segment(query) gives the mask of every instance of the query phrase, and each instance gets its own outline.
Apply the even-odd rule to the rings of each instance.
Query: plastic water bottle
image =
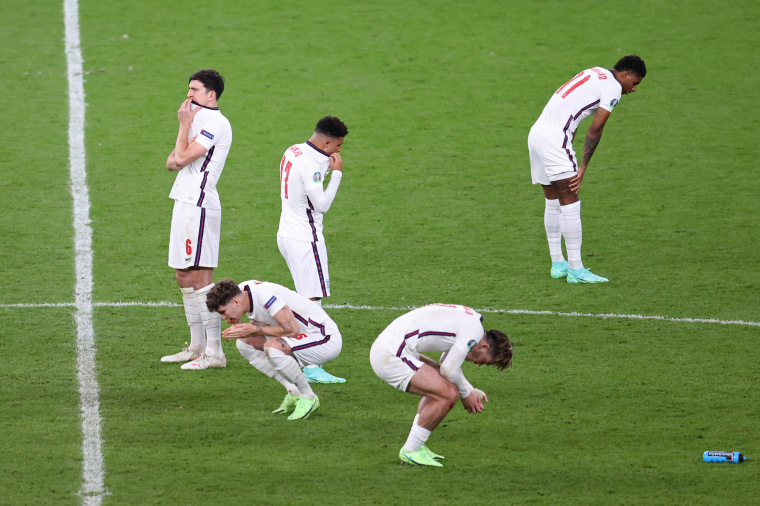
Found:
[[[703,458],[704,462],[711,462],[734,463],[739,463],[744,462],[745,458],[742,453],[738,452],[718,451],[705,451],[703,454]]]

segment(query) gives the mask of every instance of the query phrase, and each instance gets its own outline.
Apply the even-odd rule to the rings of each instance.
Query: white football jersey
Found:
[[[461,396],[465,397],[471,393],[472,387],[460,369],[469,351],[481,341],[485,332],[482,325],[482,316],[471,308],[462,305],[440,304],[431,304],[411,311],[399,317],[391,323],[379,338],[390,352],[400,358],[407,351],[417,355],[421,352],[441,352],[440,372],[447,379],[455,384]]]
[[[200,106],[193,102],[191,106],[192,110],[203,107],[195,116],[188,133],[188,141],[194,140],[206,148],[206,154],[195,160],[177,172],[175,181],[169,196],[170,198],[208,209],[221,209],[220,199],[217,192],[216,185],[220,177],[231,146],[232,138],[232,131],[229,121],[217,108],[208,108]]]
[[[595,113],[599,107],[611,112],[619,102],[623,86],[615,79],[613,71],[599,67],[594,67],[583,71],[561,86],[551,97],[540,116],[531,129],[553,143],[567,147],[567,143],[571,143],[580,122],[587,117]]]
[[[482,339],[484,332],[481,322],[482,318],[480,314],[468,307],[460,305],[440,304],[431,304],[415,309],[397,318],[391,325],[402,322],[405,328],[404,333],[404,344],[411,350],[418,352],[446,352],[457,346],[466,354],[471,349]],[[461,362],[455,365],[460,366]]]
[[[323,215],[328,210],[334,199],[342,177],[342,171],[334,171],[326,191],[323,187],[323,181],[329,170],[330,157],[308,141],[305,143],[293,145],[285,151],[280,164],[280,183],[282,210],[279,225],[278,236],[303,241],[313,242],[324,241],[323,230]]]
[[[318,329],[324,335],[331,335],[340,334],[337,325],[321,307],[312,301],[285,287],[274,283],[251,280],[238,284],[239,288],[249,296],[251,304],[247,311],[249,319],[269,325],[278,325],[273,316],[286,305],[290,308],[299,324],[302,333],[308,333]]]

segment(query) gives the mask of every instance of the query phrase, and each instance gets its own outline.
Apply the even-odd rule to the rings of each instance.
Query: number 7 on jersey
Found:
[[[281,188],[283,186],[284,198],[288,199],[288,182],[290,170],[292,166],[292,162],[288,161],[285,164],[287,156],[283,156],[281,161],[280,172],[280,178]]]

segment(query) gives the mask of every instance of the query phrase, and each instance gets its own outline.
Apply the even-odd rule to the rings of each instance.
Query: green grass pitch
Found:
[[[225,0],[203,5],[142,0],[118,3],[84,0],[79,3],[86,100],[86,150],[94,265],[94,322],[107,504],[751,504],[760,498],[760,288],[757,171],[760,117],[756,103],[760,7],[755,1],[645,0],[637,3],[524,1],[244,2]],[[329,309],[344,335],[344,351],[327,369],[349,379],[345,385],[316,386],[323,408],[302,424],[269,414],[283,397],[279,385],[260,376],[227,341],[228,368],[191,374],[157,360],[181,346],[188,333],[181,307],[108,306],[108,302],[181,302],[179,291],[166,262],[173,175],[165,170],[189,73],[211,66],[228,79],[220,106],[232,123],[235,138],[219,188],[224,209],[220,264],[215,276],[292,283],[275,241],[279,214],[278,162],[286,146],[307,139],[317,119],[331,113],[347,122],[344,182],[325,220],[334,305],[371,306],[381,309]],[[4,446],[0,463],[0,504],[82,504],[82,444],[76,364],[72,198],[69,190],[68,105],[62,2],[0,3],[0,57],[5,92],[0,165],[5,196],[0,201],[3,264],[0,297],[0,417]],[[515,341],[514,369],[504,373],[465,364],[465,375],[491,399],[484,413],[471,417],[458,405],[428,441],[446,459],[443,469],[409,468],[396,461],[415,411],[416,398],[396,392],[374,376],[367,357],[372,340],[401,310],[432,302],[455,302],[486,310],[485,326],[504,329]],[[584,263],[612,282],[596,286],[573,286],[550,278],[541,191],[530,184],[526,139],[529,128],[554,90],[583,67],[608,66],[631,52],[644,57],[649,73],[635,94],[624,97],[608,123],[583,185]],[[741,465],[704,464],[704,450],[738,450],[749,458]],[[676,320],[566,315],[570,314],[662,316]],[[581,147],[587,123],[582,124],[575,145]]]

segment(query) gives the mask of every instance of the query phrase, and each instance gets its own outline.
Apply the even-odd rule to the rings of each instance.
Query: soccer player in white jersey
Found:
[[[281,404],[273,413],[291,413],[287,420],[306,419],[320,407],[320,402],[300,368],[309,365],[319,365],[338,357],[342,347],[342,337],[336,324],[319,305],[279,284],[251,280],[238,285],[228,278],[218,283],[208,294],[206,302],[209,310],[217,313],[232,325],[222,333],[225,338],[235,340],[240,353],[258,370],[283,385],[287,392]],[[251,322],[241,324],[241,316],[246,313]]]
[[[175,269],[177,281],[181,290],[186,318],[191,331],[190,344],[176,354],[163,357],[161,362],[184,363],[182,369],[196,370],[227,366],[221,343],[221,320],[218,314],[210,314],[205,305],[206,294],[213,286],[213,269],[217,266],[221,223],[221,206],[216,187],[231,146],[232,132],[229,120],[219,111],[218,100],[224,91],[224,79],[217,71],[206,69],[190,75],[187,97],[178,110],[179,128],[174,148],[166,161],[167,170],[178,172],[169,197],[175,200],[172,216],[168,265]]]
[[[483,330],[481,314],[466,306],[445,304],[433,304],[418,308],[397,318],[380,334],[371,347],[370,362],[376,375],[398,390],[421,396],[412,427],[406,442],[399,452],[399,458],[402,462],[414,465],[441,467],[442,456],[434,453],[425,444],[431,433],[454,406],[458,397],[467,411],[473,414],[484,411],[483,402],[489,402],[486,394],[469,383],[460,369],[464,361],[468,361],[478,365],[493,365],[503,370],[511,366],[513,350],[509,338],[499,330]],[[419,352],[443,352],[438,363]]]
[[[608,282],[606,278],[594,274],[583,265],[581,256],[582,228],[578,192],[588,164],[600,141],[604,125],[623,94],[633,93],[646,75],[645,63],[638,56],[630,55],[619,60],[612,70],[598,67],[583,70],[556,90],[531,129],[528,138],[532,183],[542,185],[545,198],[544,222],[552,264],[551,276],[555,278],[566,277],[568,283],[591,283]],[[578,163],[572,142],[580,122],[593,114],[593,120],[586,134],[582,160]],[[562,236],[567,250],[567,262],[562,253]]]
[[[335,198],[342,179],[343,162],[340,153],[344,139],[348,132],[346,125],[339,118],[328,116],[319,120],[314,132],[307,142],[290,146],[285,152],[280,163],[280,186],[282,209],[277,237],[279,250],[285,259],[294,281],[296,292],[321,305],[322,298],[330,295],[330,284],[327,253],[323,231],[323,216],[330,208]],[[343,383],[345,379],[334,376],[319,366],[309,366],[304,371],[309,381],[315,383]],[[322,182],[331,171],[330,181],[325,189]]]

